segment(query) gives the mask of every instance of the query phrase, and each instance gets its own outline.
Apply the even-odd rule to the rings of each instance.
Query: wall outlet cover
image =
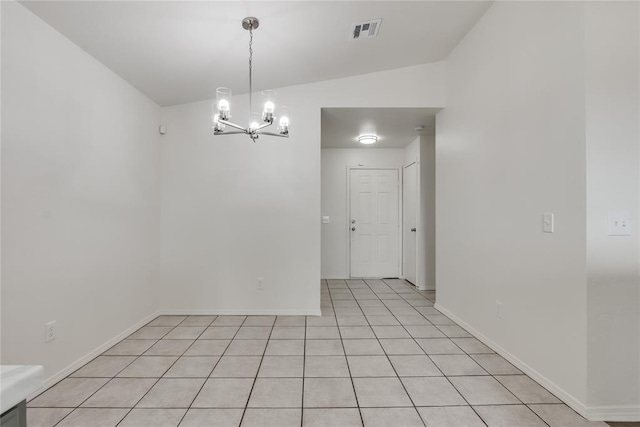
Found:
[[[56,339],[56,321],[50,321],[45,324],[45,343],[52,341]]]
[[[625,211],[621,210],[619,211],[610,211],[608,214],[608,236],[631,236],[631,211]]]

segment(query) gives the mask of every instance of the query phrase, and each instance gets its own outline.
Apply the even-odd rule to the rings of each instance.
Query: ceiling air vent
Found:
[[[352,26],[352,39],[356,40],[375,37],[378,33],[382,19],[374,19],[376,20],[371,20],[354,24]]]

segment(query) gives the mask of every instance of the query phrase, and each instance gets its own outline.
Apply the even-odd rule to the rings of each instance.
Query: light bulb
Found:
[[[273,102],[269,101],[266,101],[264,105],[264,112],[267,113],[273,113],[274,111],[275,106]]]
[[[269,123],[269,124],[273,123],[274,118],[275,104],[276,92],[273,90],[265,90],[261,92],[263,104],[262,119],[265,123]]]
[[[280,109],[280,113],[278,122],[278,126],[277,131],[282,135],[288,135],[289,131],[290,120],[289,115],[289,110],[287,106],[282,106]]]
[[[230,99],[232,94],[230,89],[224,87],[220,87],[216,89],[217,113],[219,113],[219,118],[223,120],[227,120],[231,117],[230,112]]]
[[[260,125],[259,123],[260,121],[260,116],[258,113],[254,112],[255,113],[251,113],[249,123],[250,121],[249,128],[252,132],[253,131],[257,129]]]
[[[225,99],[223,99],[218,102],[218,108],[220,111],[227,112],[229,111],[230,107],[229,102]]]

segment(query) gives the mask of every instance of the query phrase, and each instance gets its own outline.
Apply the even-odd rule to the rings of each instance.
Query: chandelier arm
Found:
[[[257,134],[263,135],[279,137],[285,138],[289,138],[289,134],[285,134],[285,135],[277,133],[269,132],[260,132]]]
[[[245,131],[233,131],[229,132],[221,131],[214,131],[214,135],[228,135],[241,134],[245,135],[248,133]]]
[[[247,132],[247,129],[244,127],[228,121],[220,119],[219,122],[220,123],[224,125],[227,125],[236,129],[238,129],[242,131]]]
[[[262,125],[261,125],[254,129],[254,131],[257,131],[272,125],[274,123],[266,123]]]

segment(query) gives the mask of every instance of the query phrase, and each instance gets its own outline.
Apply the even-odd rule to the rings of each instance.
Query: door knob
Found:
[[[412,232],[416,232],[416,228],[411,228],[410,231]]]
[[[352,227],[351,230],[354,231],[357,229],[354,227]]]
[[[354,219],[352,219],[351,222],[353,224],[355,224],[356,220]]]

